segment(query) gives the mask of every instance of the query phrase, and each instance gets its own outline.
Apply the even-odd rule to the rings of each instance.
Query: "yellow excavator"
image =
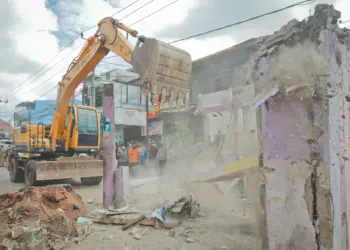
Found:
[[[187,106],[191,78],[192,62],[190,54],[185,51],[155,39],[139,36],[137,31],[130,28],[112,17],[108,17],[100,20],[96,33],[88,39],[80,54],[72,62],[59,84],[56,101],[54,116],[52,122],[49,126],[42,123],[32,124],[28,122],[22,124],[14,129],[13,138],[13,148],[9,157],[8,171],[12,182],[25,182],[26,186],[32,186],[42,180],[58,180],[76,178],[80,178],[83,185],[97,185],[102,181],[103,169],[103,162],[100,155],[101,134],[99,112],[95,107],[76,105],[69,105],[74,96],[74,92],[79,85],[95,67],[110,51],[130,63],[143,81],[142,87],[152,93],[170,93],[167,95],[183,100],[181,105]],[[138,38],[136,46],[133,46],[120,30],[125,31],[133,37]]]

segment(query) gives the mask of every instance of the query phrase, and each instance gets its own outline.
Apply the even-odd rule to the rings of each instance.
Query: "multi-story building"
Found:
[[[115,122],[116,126],[117,142],[121,142],[133,140],[141,140],[141,128],[146,126],[147,122],[146,115],[146,97],[142,93],[140,77],[135,73],[130,71],[115,69],[97,76],[92,74],[88,76],[83,85],[83,92],[82,99],[84,105],[90,105],[102,109],[103,105],[103,90],[104,84],[112,83],[114,84],[115,110]],[[149,104],[149,110],[153,109],[153,105]]]

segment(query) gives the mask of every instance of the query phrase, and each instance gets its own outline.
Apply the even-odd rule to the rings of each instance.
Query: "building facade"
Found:
[[[84,105],[90,105],[102,109],[103,105],[103,93],[105,84],[113,83],[114,85],[115,122],[116,126],[116,142],[138,141],[146,139],[142,135],[142,127],[147,126],[146,109],[146,98],[141,89],[141,80],[137,74],[126,70],[115,69],[113,70],[102,74],[98,76],[91,75],[83,82],[83,92],[82,97]],[[149,102],[149,111],[153,110],[153,105]]]

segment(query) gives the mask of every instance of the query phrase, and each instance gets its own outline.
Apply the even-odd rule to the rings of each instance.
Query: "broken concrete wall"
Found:
[[[223,138],[219,151],[223,161],[227,163],[256,154],[259,150],[259,146],[257,138],[256,115],[255,111],[250,108],[250,104],[254,98],[255,93],[253,84],[242,87],[230,88],[227,90],[200,95],[197,108],[199,112],[203,114],[204,131],[203,129],[204,136],[211,144],[215,143],[219,130]]]
[[[340,148],[343,155],[342,159],[343,163],[345,178],[343,178],[343,184],[342,188],[344,189],[343,195],[345,195],[343,207],[342,221],[343,231],[343,245],[346,246],[348,245],[348,239],[350,239],[350,230],[346,230],[350,228],[349,218],[350,212],[350,151],[350,70],[350,54],[348,53],[349,47],[349,40],[344,43],[338,43],[338,48],[341,55],[341,65],[342,85],[340,86],[341,98],[341,115],[340,124],[343,129],[340,139],[341,146]]]
[[[294,97],[284,97],[280,95],[269,101],[263,108],[262,129],[264,164],[268,170],[265,175],[267,180],[266,187],[266,206],[270,249],[317,249],[313,216],[313,204],[314,194],[312,190],[312,163],[310,157],[312,151],[308,142],[311,127],[308,121],[308,102],[300,100]],[[319,236],[327,247],[322,249],[332,249],[331,239],[332,225],[330,198],[329,175],[328,164],[318,164],[318,172],[319,178],[317,199],[320,228]],[[324,163],[325,150],[323,142],[328,135],[327,130],[327,120],[321,115],[316,115],[314,124],[324,132],[315,147]],[[315,102],[313,110],[315,114],[323,113],[323,103]]]
[[[342,133],[339,109],[341,102],[342,70],[339,62],[342,56],[337,48],[342,43],[336,30],[336,23],[340,15],[332,6],[324,5],[318,5],[314,16],[303,22],[292,21],[264,41],[265,48],[258,57],[256,69],[251,78],[255,83],[258,91],[269,85],[276,84],[280,90],[280,94],[262,106],[262,133],[264,161],[266,180],[265,207],[267,219],[267,227],[270,249],[344,249],[345,244],[344,235],[345,230],[342,224],[344,205],[342,163],[341,141]],[[332,94],[328,88],[336,89]],[[343,142],[345,148],[347,143]]]
[[[197,104],[197,98],[199,94],[206,94],[228,89],[230,87],[237,87],[246,85],[245,78],[245,73],[241,66],[245,64],[251,57],[254,54],[258,51],[258,45],[263,38],[254,38],[242,43],[197,60],[194,61],[192,67],[192,80],[190,98],[191,105]]]
[[[304,119],[308,116],[307,109],[308,102],[304,101],[304,102],[294,97],[285,97],[281,95],[267,101],[265,105],[264,120],[266,121],[263,125],[263,136],[264,154],[267,159],[274,158],[289,160],[289,159],[302,160],[308,161],[310,158],[310,150],[309,145],[306,141],[308,134],[308,128],[309,124],[308,119]],[[322,104],[318,104],[315,111],[316,114],[321,114],[323,110]],[[322,156],[323,156],[324,152],[322,143],[321,142],[318,146]],[[322,128],[328,126],[320,124]],[[324,136],[322,136],[321,141],[322,142]]]
[[[328,139],[329,149],[329,157],[330,187],[332,191],[332,197],[333,227],[333,240],[332,244],[334,249],[344,249],[343,242],[343,229],[342,225],[343,203],[343,181],[344,177],[342,172],[343,166],[340,156],[340,140],[341,136],[340,115],[341,99],[338,85],[341,85],[341,75],[337,59],[338,55],[337,46],[338,42],[336,38],[336,33],[328,30],[322,30],[320,33],[320,53],[329,61],[329,82],[327,90],[328,104],[328,123],[329,135]]]

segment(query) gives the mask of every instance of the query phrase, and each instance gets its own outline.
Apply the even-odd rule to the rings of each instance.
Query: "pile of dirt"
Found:
[[[0,195],[0,247],[7,247],[9,238],[14,241],[19,237],[16,232],[21,232],[22,234],[30,229],[40,229],[40,235],[44,235],[45,244],[50,244],[77,236],[76,223],[77,216],[87,216],[87,209],[80,196],[74,192],[70,186],[46,186],[44,187],[36,187],[12,192]],[[38,241],[37,235],[35,241]]]

